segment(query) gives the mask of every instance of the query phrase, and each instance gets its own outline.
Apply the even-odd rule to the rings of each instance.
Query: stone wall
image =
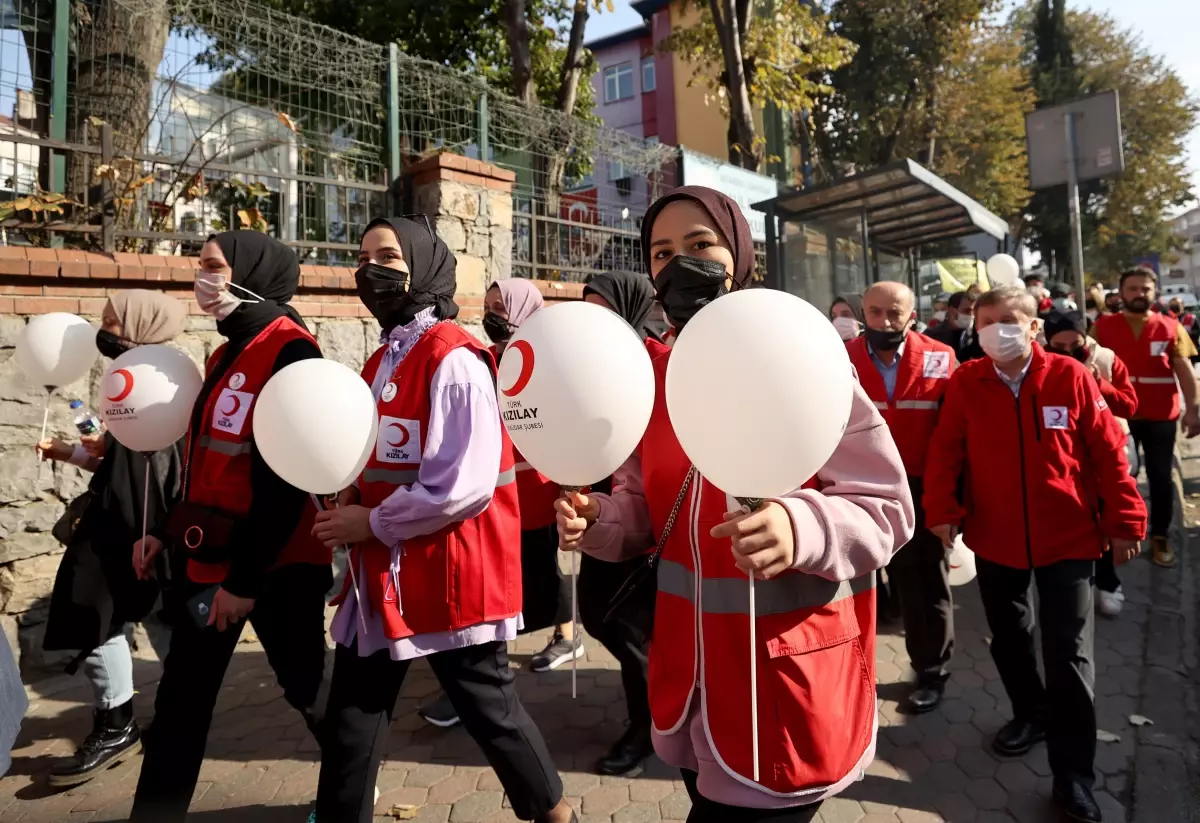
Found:
[[[26,673],[60,664],[71,655],[42,653],[41,640],[51,591],[62,549],[49,532],[68,502],[86,489],[88,474],[70,465],[37,464],[34,449],[47,399],[44,389],[29,383],[17,369],[13,358],[14,346],[29,316],[54,311],[74,312],[96,322],[110,293],[125,288],[157,288],[186,302],[190,314],[186,331],[175,343],[200,366],[221,341],[212,320],[201,313],[192,298],[191,284],[198,261],[192,258],[121,254],[112,257],[69,250],[0,247],[0,627],[17,651]],[[436,230],[457,254],[459,321],[481,339],[482,295],[488,283],[511,274],[511,174],[498,169],[451,155],[427,159],[415,177],[417,206],[436,219]],[[317,338],[325,355],[358,370],[378,344],[379,328],[354,293],[352,269],[302,265],[300,291],[293,303]],[[99,359],[87,379],[56,391],[50,399],[48,434],[72,441],[76,436],[67,402],[78,397],[97,409],[97,384],[108,362]],[[580,285],[538,282],[548,301],[580,298]]]

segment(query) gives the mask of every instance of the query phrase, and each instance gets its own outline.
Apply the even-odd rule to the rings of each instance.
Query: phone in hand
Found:
[[[214,597],[220,586],[213,585],[191,598],[187,603],[187,611],[198,627],[203,629],[209,625]]]

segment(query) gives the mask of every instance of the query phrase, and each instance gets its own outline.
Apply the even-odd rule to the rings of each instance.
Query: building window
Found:
[[[653,56],[649,56],[642,59],[641,70],[642,68],[642,92],[647,93],[655,91],[656,87],[656,76],[655,61]]]
[[[633,69],[631,63],[624,63],[604,69],[605,103],[631,98],[634,94],[633,79]]]
[[[660,139],[658,135],[652,135],[644,138],[644,142],[648,145],[657,145],[660,143]]]
[[[618,160],[611,160],[609,163],[609,180],[615,181],[627,177],[627,175],[622,162]]]

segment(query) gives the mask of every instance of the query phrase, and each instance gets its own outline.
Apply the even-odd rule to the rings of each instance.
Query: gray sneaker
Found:
[[[427,705],[418,708],[418,713],[420,717],[429,723],[438,727],[447,728],[452,727],[460,723],[460,719],[456,710],[447,695],[443,692],[437,698]]]
[[[535,672],[545,672],[583,656],[584,650],[581,637],[577,634],[573,640],[566,640],[560,633],[556,632],[551,641],[543,650],[531,659],[531,669]]]

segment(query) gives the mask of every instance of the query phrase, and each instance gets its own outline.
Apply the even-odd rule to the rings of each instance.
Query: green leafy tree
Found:
[[[820,13],[804,3],[784,0],[686,0],[701,13],[698,24],[673,31],[660,47],[674,52],[694,66],[694,76],[688,83],[702,83],[716,96],[728,121],[729,162],[756,171],[764,160],[765,140],[757,133],[754,114],[769,102],[789,112],[811,109],[819,95],[833,92],[823,79],[850,61],[855,46],[831,31]]]

